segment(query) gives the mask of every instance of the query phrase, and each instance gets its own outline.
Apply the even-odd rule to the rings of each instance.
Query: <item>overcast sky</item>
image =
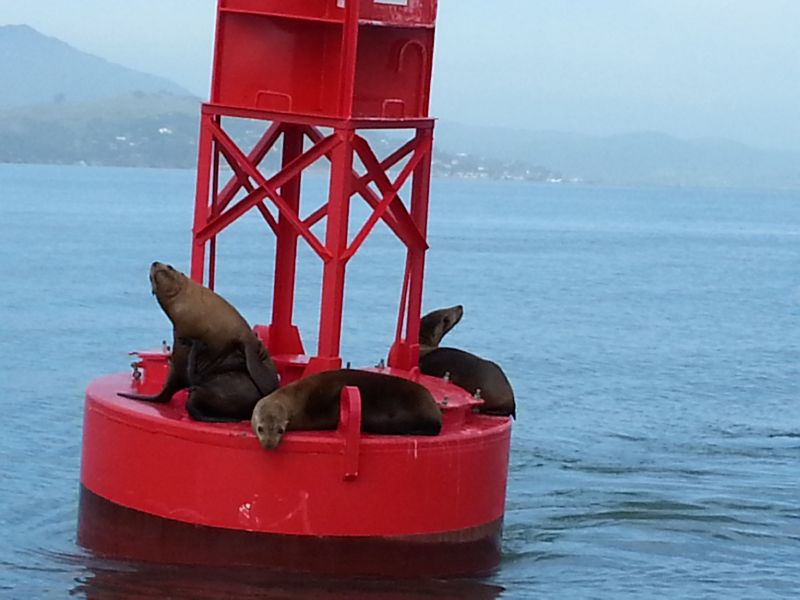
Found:
[[[661,131],[682,137],[725,137],[764,147],[800,148],[800,0],[440,0],[432,113],[441,118],[490,125],[518,125],[530,129],[548,129],[597,134],[610,134],[644,130]],[[25,23],[82,49],[127,66],[168,77],[201,96],[207,96],[215,4],[214,0],[0,0],[0,24]]]

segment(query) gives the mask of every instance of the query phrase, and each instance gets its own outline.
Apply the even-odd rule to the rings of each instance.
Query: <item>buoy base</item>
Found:
[[[165,563],[210,566],[250,566],[263,567],[272,571],[301,572],[340,576],[423,577],[449,577],[487,575],[499,565],[502,519],[472,529],[440,534],[395,537],[329,537],[271,534],[196,525],[159,517],[118,505],[94,493],[82,485],[80,491],[78,543],[98,555],[119,559]]]

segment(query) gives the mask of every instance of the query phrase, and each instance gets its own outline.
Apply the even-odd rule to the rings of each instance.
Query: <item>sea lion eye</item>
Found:
[[[282,435],[285,433],[286,429],[286,427],[284,426],[282,426],[278,428],[278,433]]]
[[[257,433],[259,434],[263,434],[264,430],[262,425],[258,425],[257,428]]]

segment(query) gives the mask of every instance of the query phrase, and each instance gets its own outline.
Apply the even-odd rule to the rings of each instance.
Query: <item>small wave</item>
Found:
[[[800,438],[800,432],[781,432],[777,433],[769,434],[768,438]]]

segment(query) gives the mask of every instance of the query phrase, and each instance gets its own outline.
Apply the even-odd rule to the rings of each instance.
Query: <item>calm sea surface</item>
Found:
[[[129,350],[152,347],[169,336],[168,322],[148,292],[147,267],[155,259],[187,268],[194,182],[192,172],[0,165],[0,407],[0,597],[7,598],[532,598],[789,598],[800,594],[800,193],[547,187],[513,183],[436,181],[433,188],[425,308],[465,304],[465,317],[446,342],[494,359],[506,369],[518,397],[518,419],[514,426],[502,563],[495,575],[485,580],[433,581],[331,580],[260,573],[119,563],[95,558],[75,544],[83,390],[94,376],[127,369]],[[402,265],[400,246],[382,229],[350,266],[342,355],[356,365],[373,364],[384,355],[392,336]],[[218,287],[253,323],[268,321],[272,270],[272,240],[257,217],[241,222],[221,238]],[[300,273],[297,320],[310,348],[318,309],[320,265],[305,251]],[[324,198],[323,180],[313,177],[303,184],[309,212]]]

